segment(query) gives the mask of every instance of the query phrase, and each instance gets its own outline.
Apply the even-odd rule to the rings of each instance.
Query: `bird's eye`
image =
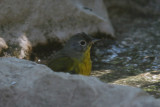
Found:
[[[79,42],[81,46],[86,46],[86,41],[84,40],[82,40]]]

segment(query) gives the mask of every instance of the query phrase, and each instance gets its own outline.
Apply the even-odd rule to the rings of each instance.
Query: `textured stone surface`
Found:
[[[52,71],[47,67],[43,65],[37,64],[33,62],[14,58],[0,58],[0,107],[53,107],[51,106],[58,107],[64,107],[62,106],[69,107],[110,107],[160,107],[160,100],[157,100],[152,97],[147,95],[141,89],[125,86],[113,85],[104,83],[100,81],[94,77],[87,77],[79,75],[73,75],[62,73],[57,73]]]
[[[121,1],[113,0],[104,0],[106,6],[110,9],[116,10],[115,12],[119,11],[119,13],[118,14],[116,13],[115,15],[122,14],[125,12],[128,12],[128,14],[134,14],[136,18],[137,15],[145,16],[143,17],[146,18],[146,16],[155,16],[160,15],[159,10],[160,12],[160,7],[159,5],[160,1],[158,0],[119,0]]]
[[[0,2],[0,37],[2,37],[6,42],[9,48],[11,45],[15,50],[14,46],[20,50],[24,51],[25,52],[20,52],[18,56],[19,58],[23,58],[25,57],[22,53],[27,53],[28,54],[30,50],[24,50],[41,43],[47,43],[47,40],[59,40],[62,42],[66,40],[75,33],[84,32],[91,34],[96,32],[100,32],[114,36],[114,32],[109,20],[106,9],[102,0],[67,0],[59,0],[61,1],[53,0],[35,0],[37,1],[29,0],[5,0]],[[24,37],[26,38],[27,48],[24,48],[21,44],[24,42],[20,42]],[[59,38],[57,39],[54,38]]]

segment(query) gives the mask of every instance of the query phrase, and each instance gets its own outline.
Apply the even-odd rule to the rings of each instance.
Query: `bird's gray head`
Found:
[[[66,48],[70,50],[71,50],[79,52],[84,52],[90,47],[91,47],[93,39],[92,37],[84,33],[79,33],[77,34],[76,34],[69,39],[66,44],[65,47]]]

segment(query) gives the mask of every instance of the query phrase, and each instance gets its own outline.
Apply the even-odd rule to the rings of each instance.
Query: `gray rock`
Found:
[[[105,1],[107,7],[111,9],[119,11],[121,14],[122,15],[124,13],[133,14],[133,16],[142,15],[142,17],[147,16],[154,15],[152,16],[160,15],[159,13],[160,9],[159,2],[160,4],[160,1],[158,0],[119,0],[121,1],[113,0],[104,0],[104,3]]]
[[[75,33],[84,32],[91,34],[96,32],[100,32],[114,36],[114,31],[110,22],[106,9],[102,0],[60,0],[62,1],[54,0],[35,0],[37,1],[29,0],[4,0],[6,1],[1,1],[0,6],[0,36],[6,41],[7,45],[14,47],[19,47],[20,53],[19,51],[18,56],[19,58],[23,58],[28,55],[23,54],[25,53],[29,53],[31,48],[39,43],[47,43],[47,40],[51,40],[53,39],[58,40],[61,42],[67,41],[66,40]],[[25,37],[25,41],[24,43],[24,39]]]
[[[93,77],[89,77],[78,75],[71,75],[67,73],[60,73],[54,72],[50,69],[44,65],[37,64],[33,62],[25,60],[14,58],[0,58],[0,107],[65,107],[107,107],[160,107],[160,100],[147,95],[145,92],[140,89],[132,87],[108,84],[101,82],[97,78]]]

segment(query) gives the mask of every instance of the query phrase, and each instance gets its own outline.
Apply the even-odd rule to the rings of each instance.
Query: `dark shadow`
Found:
[[[59,50],[63,47],[62,43],[58,42],[58,40],[52,39],[48,39],[46,43],[47,44],[44,44],[40,43],[33,47],[30,59],[33,61],[36,61],[38,59],[36,58],[43,59],[49,56],[55,52],[53,51],[58,51]]]

